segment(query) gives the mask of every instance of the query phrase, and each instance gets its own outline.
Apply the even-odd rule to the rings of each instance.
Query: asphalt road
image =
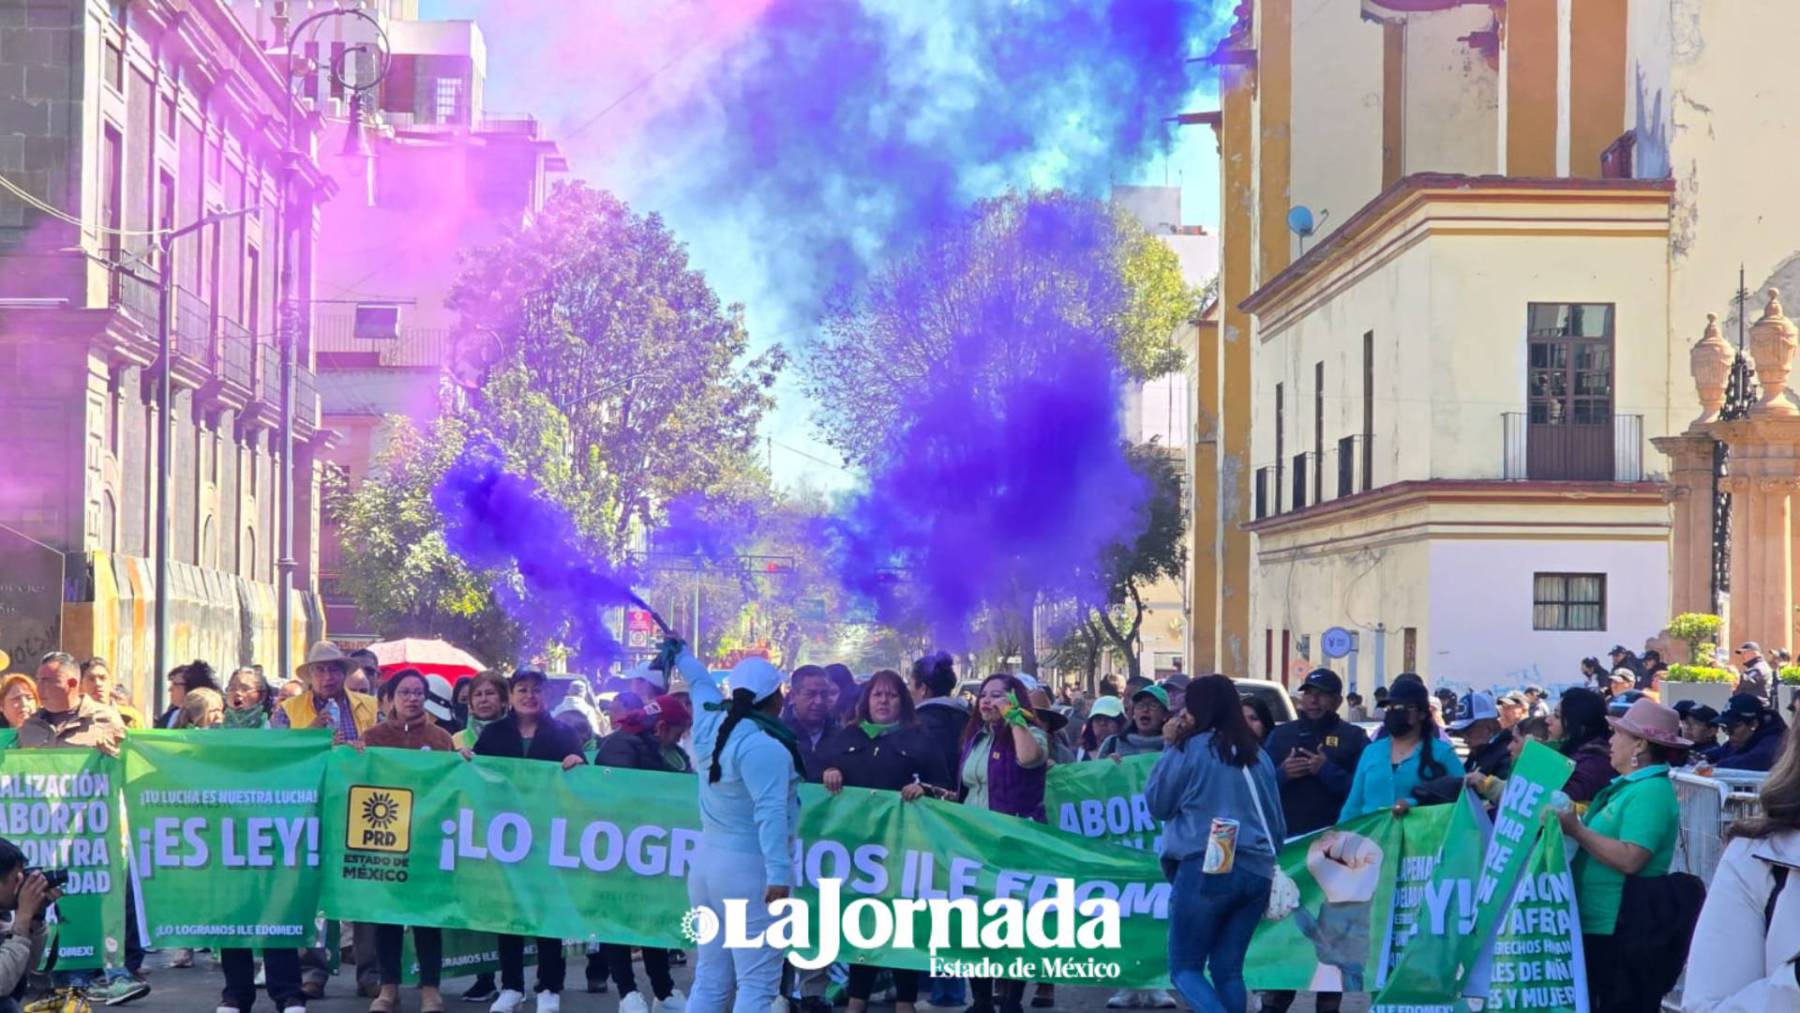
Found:
[[[206,1013],[216,1008],[223,979],[219,970],[206,953],[199,953],[194,969],[165,968],[162,954],[152,954],[148,963],[152,994],[123,1008],[147,1013]],[[565,1013],[616,1013],[619,998],[613,993],[590,995],[582,991],[584,981],[582,962],[572,960],[568,975],[569,990],[564,992],[562,1006]],[[329,984],[325,998],[307,1005],[312,1013],[365,1013],[370,1000],[355,996],[354,979],[347,967]],[[1056,992],[1056,1010],[1065,1013],[1103,1013],[1110,989],[1059,987]],[[444,991],[448,1013],[485,1013],[488,1004],[461,1003],[457,998],[471,980],[465,977],[446,981]],[[407,1013],[418,1011],[417,991],[409,988],[402,991],[401,1009]],[[1362,997],[1347,997],[1343,1007],[1346,1013],[1363,1013],[1368,1005]],[[685,991],[691,979],[691,964],[674,969],[677,986]],[[1313,1013],[1313,1005],[1305,996],[1292,1007],[1294,1013]],[[274,1010],[265,995],[259,996],[257,1011]],[[532,1003],[524,1008],[535,1013]],[[921,1004],[921,1011],[932,1009]]]

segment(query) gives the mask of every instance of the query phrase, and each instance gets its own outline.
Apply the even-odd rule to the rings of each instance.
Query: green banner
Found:
[[[1563,832],[1553,813],[1547,815],[1492,948],[1493,957],[1485,1011],[1538,1011],[1542,1013],[1587,1013],[1585,972],[1580,925]]]
[[[15,745],[18,735],[17,729],[8,728],[0,728],[0,750],[9,749]]]
[[[1159,754],[1151,753],[1122,758],[1117,761],[1105,759],[1053,766],[1046,776],[1045,805],[1050,822],[1067,833],[1154,853],[1160,850],[1162,823],[1151,816],[1144,798],[1145,784]]]
[[[1441,857],[1426,893],[1427,922],[1408,945],[1372,1005],[1373,1013],[1389,1009],[1462,1009],[1460,997],[1472,966],[1486,950],[1535,841],[1536,831],[1555,793],[1565,783],[1573,764],[1566,757],[1534,741],[1526,745],[1506,784],[1484,849],[1471,794],[1463,793],[1464,804],[1456,805]]]
[[[1442,841],[1445,822],[1440,808],[1427,808],[1399,820],[1386,812],[1371,814],[1287,843],[1279,858],[1281,868],[1298,888],[1298,901],[1284,917],[1260,923],[1246,959],[1246,976],[1252,988],[1315,991],[1366,991],[1375,982],[1394,912],[1412,897],[1397,889],[1406,870],[1436,851]]]
[[[72,970],[122,966],[124,945],[124,864],[118,804],[120,760],[89,749],[6,750],[0,776],[0,835],[21,848],[29,867],[67,871],[69,880],[52,916],[57,934],[56,968]]]
[[[329,916],[680,948],[688,904],[684,877],[700,842],[692,776],[592,767],[563,771],[551,764],[488,758],[469,763],[449,754],[392,750],[334,751],[323,804],[324,878],[322,904]],[[833,798],[812,787],[805,789],[795,851],[811,918],[793,948],[808,954],[834,947],[843,960],[873,954],[892,966],[931,968],[931,912],[912,911],[913,945],[903,945],[896,916],[885,939],[838,937],[849,907],[864,899],[1057,898],[1056,869],[1072,882],[1071,923],[1084,923],[1072,908],[1091,896],[1119,901],[1121,938],[1099,949],[1071,936],[1064,945],[1039,946],[1036,939],[982,935],[972,942],[955,933],[934,953],[940,961],[977,961],[1014,941],[1036,964],[1027,978],[1091,982],[1102,968],[1107,979],[1149,985],[1163,980],[1168,887],[1150,856],[1070,836],[1013,817],[930,801],[903,804],[896,793],[860,791]],[[842,880],[841,889],[818,890],[820,880]]]
[[[303,946],[314,937],[320,880],[319,797],[331,747],[329,731],[299,730],[274,735],[264,729],[219,730],[200,732],[149,730],[129,733],[123,752],[127,808],[130,816],[134,868],[147,920],[144,927],[152,946]]]

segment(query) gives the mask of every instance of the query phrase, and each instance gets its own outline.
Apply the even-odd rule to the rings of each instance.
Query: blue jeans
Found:
[[[961,978],[946,978],[930,977],[929,982],[929,999],[932,1005],[940,1007],[951,1007],[963,1005],[967,1001],[966,980]]]
[[[1249,999],[1243,977],[1243,963],[1252,935],[1268,903],[1272,879],[1245,871],[1240,865],[1226,874],[1211,875],[1201,872],[1202,855],[1181,860],[1173,885],[1169,924],[1168,967],[1172,983],[1195,1013],[1245,1013]]]

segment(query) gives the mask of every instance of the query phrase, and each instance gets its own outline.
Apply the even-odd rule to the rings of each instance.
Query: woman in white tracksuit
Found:
[[[684,648],[676,663],[688,684],[695,707],[692,731],[693,754],[699,771],[699,799],[702,827],[700,849],[688,873],[689,899],[696,908],[708,908],[720,919],[721,930],[699,948],[687,1013],[767,1013],[777,995],[784,951],[778,947],[725,950],[725,900],[746,899],[746,936],[756,937],[773,922],[767,905],[787,895],[795,880],[790,842],[799,811],[796,790],[804,769],[792,734],[780,722],[782,673],[763,658],[744,659],[727,675],[731,696],[726,699],[712,674]]]

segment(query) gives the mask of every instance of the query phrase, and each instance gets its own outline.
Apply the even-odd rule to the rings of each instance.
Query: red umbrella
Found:
[[[453,682],[474,675],[487,667],[471,654],[442,640],[432,639],[407,638],[371,644],[368,649],[375,654],[381,670],[385,675],[404,668],[415,668],[427,675],[440,675]]]

